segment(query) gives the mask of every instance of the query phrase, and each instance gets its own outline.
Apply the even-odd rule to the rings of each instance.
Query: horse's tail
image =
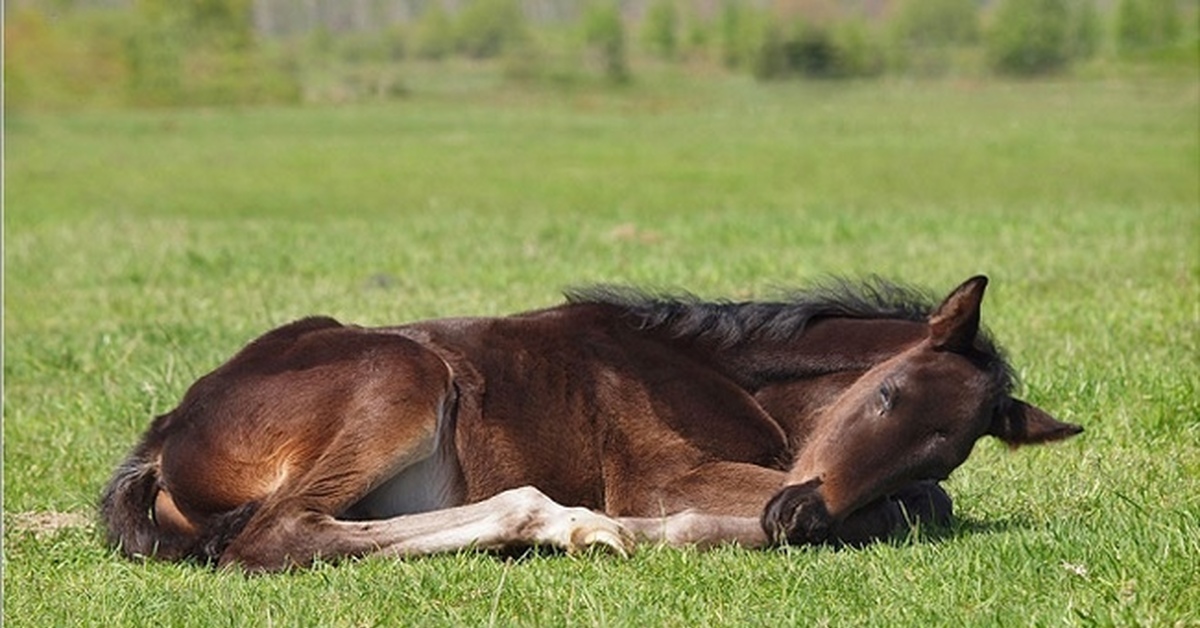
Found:
[[[167,414],[156,418],[141,442],[117,469],[103,492],[99,508],[107,543],[131,558],[154,558],[170,561],[190,559],[213,563],[240,532],[258,509],[259,502],[250,502],[225,512],[211,513],[196,522],[184,518],[163,485],[161,471],[161,455],[174,414]]]
[[[189,554],[196,542],[195,537],[167,526],[160,526],[156,520],[155,510],[156,500],[161,489],[160,455],[165,439],[164,428],[171,415],[164,415],[156,420],[141,442],[117,469],[103,492],[100,504],[100,513],[108,544],[131,558],[154,557],[169,560],[179,559]]]

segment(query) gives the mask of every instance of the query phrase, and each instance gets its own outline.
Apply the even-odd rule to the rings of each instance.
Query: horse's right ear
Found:
[[[967,351],[972,347],[980,326],[980,307],[988,281],[987,277],[981,275],[969,279],[954,290],[929,317],[930,341],[935,348],[953,351]]]
[[[1066,439],[1082,432],[1082,426],[1059,421],[1044,411],[1019,399],[1012,398],[1006,409],[996,414],[993,418],[987,433],[999,438],[1013,448],[1023,445],[1038,444]]]

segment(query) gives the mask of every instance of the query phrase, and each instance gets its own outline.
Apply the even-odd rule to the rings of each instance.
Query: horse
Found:
[[[1061,440],[1083,431],[1012,395],[1015,374],[979,319],[987,277],[970,278],[938,303],[919,290],[878,279],[827,282],[774,301],[719,301],[608,286],[569,291],[562,305],[504,317],[450,318],[373,328],[346,325],[327,317],[305,318],[265,333],[190,386],[176,408],[156,418],[104,489],[99,508],[109,544],[128,556],[193,561],[255,572],[304,568],[315,561],[378,555],[405,557],[468,549],[501,550],[541,546],[572,552],[595,547],[626,556],[639,542],[697,546],[858,545],[952,519],[952,500],[939,483],[964,462],[977,440],[988,434],[1015,447]]]

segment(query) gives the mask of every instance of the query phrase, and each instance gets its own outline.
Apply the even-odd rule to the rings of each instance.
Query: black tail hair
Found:
[[[182,539],[170,539],[156,524],[153,517],[154,502],[159,488],[159,476],[156,456],[158,448],[144,441],[117,469],[103,492],[100,504],[100,513],[108,544],[117,548],[129,557],[140,558],[155,556],[163,558],[178,558]]]
[[[204,563],[215,564],[225,549],[240,533],[258,509],[259,502],[251,502],[226,512],[211,516],[201,523],[199,533],[190,535],[158,526],[154,517],[155,501],[161,488],[160,482],[159,455],[173,414],[168,414],[156,418],[141,442],[117,469],[103,492],[99,508],[107,543],[131,558],[154,558],[171,561],[193,559]]]

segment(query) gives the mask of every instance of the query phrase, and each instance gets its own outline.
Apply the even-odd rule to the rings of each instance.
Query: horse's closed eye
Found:
[[[895,404],[896,398],[896,389],[889,383],[885,383],[878,389],[878,411],[881,416],[891,411]]]

